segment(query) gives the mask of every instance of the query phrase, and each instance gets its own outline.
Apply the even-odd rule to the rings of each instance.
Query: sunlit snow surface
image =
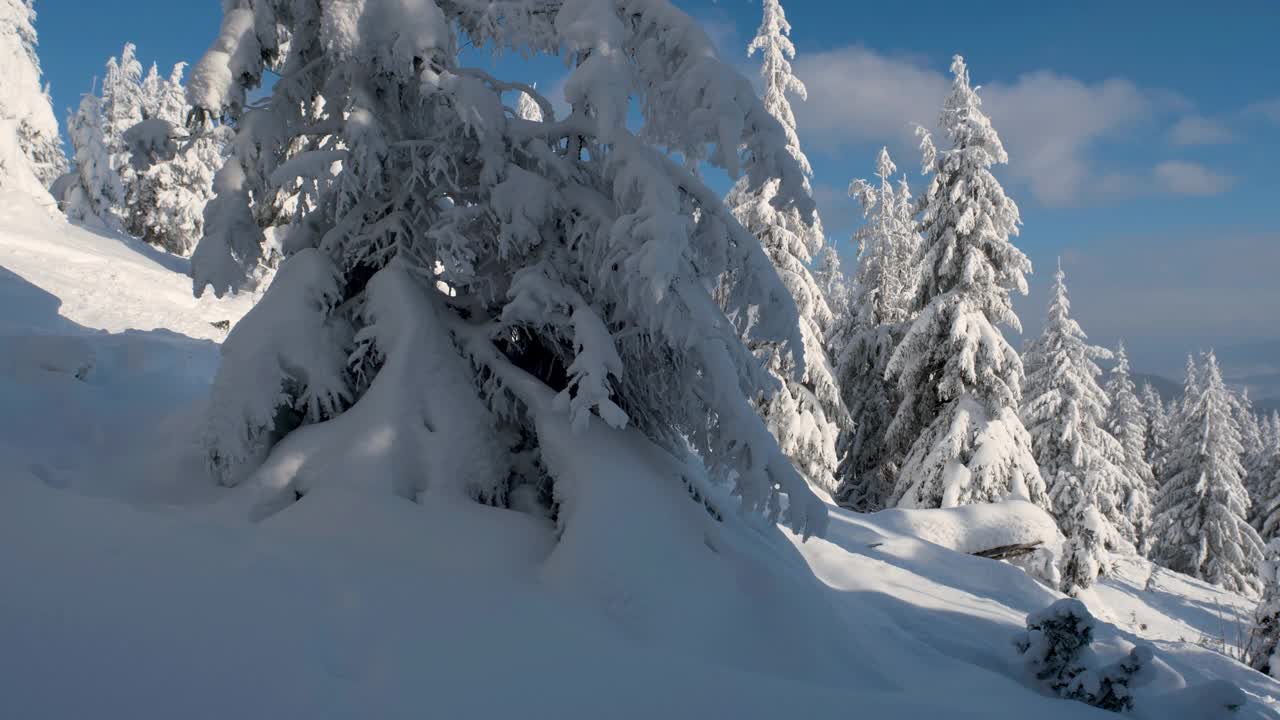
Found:
[[[252,522],[239,491],[219,490],[206,479],[196,437],[223,332],[210,323],[240,318],[249,301],[192,300],[184,261],[123,240],[70,227],[25,200],[5,196],[0,205],[0,718],[715,718],[1033,718],[1107,717],[1089,707],[1043,695],[1011,646],[1027,615],[1059,597],[1012,566],[961,553],[1043,534],[1043,515],[1021,506],[854,515],[833,509],[829,536],[804,542],[741,522],[708,525],[700,505],[670,500],[683,491],[668,473],[672,465],[633,435],[594,423],[582,436],[545,439],[561,472],[580,484],[570,530],[560,537],[546,519],[442,497],[415,504],[371,483],[323,488],[259,522]],[[1142,637],[1154,643],[1159,662],[1139,678],[1135,718],[1280,717],[1270,699],[1280,686],[1200,644],[1232,643],[1247,630],[1251,601],[1162,570],[1137,559],[1120,559],[1113,575],[1083,597],[1100,620],[1099,651],[1117,658]],[[1250,693],[1249,704],[1234,716],[1200,709],[1214,696],[1197,686],[1224,678]],[[619,456],[642,460],[623,468]]]

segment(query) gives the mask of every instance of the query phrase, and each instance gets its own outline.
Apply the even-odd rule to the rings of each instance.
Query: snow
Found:
[[[556,466],[566,522],[481,505],[451,493],[402,494],[365,491],[359,482],[308,484],[302,498],[260,521],[243,511],[254,487],[221,488],[206,476],[197,427],[224,333],[209,323],[240,318],[249,299],[191,300],[185,262],[119,237],[96,234],[50,219],[36,206],[0,201],[0,568],[0,617],[19,620],[0,624],[0,717],[226,718],[231,717],[416,717],[1063,718],[1105,717],[1084,704],[1055,698],[1026,671],[1012,644],[1030,615],[1062,597],[1014,566],[965,554],[979,547],[1040,539],[1054,529],[1044,512],[1024,501],[936,510],[894,510],[863,516],[831,507],[827,536],[803,541],[731,508],[729,494],[699,484],[719,520],[685,497],[677,476],[699,477],[700,468],[675,458],[631,429],[610,427],[593,417],[577,432],[565,421],[538,422],[546,462]],[[1119,558],[1111,572],[1079,597],[1099,620],[1093,637],[1100,661],[1115,662],[1140,641],[1153,644],[1156,658],[1134,686],[1135,718],[1275,718],[1279,684],[1196,642],[1247,625],[1252,601],[1168,571],[1136,559]],[[435,322],[425,315],[376,309],[373,333],[385,321],[422,323],[385,336],[419,344]],[[390,274],[377,289],[378,303],[395,305],[406,277]],[[1234,715],[1220,709],[1242,691],[1249,703]],[[564,413],[545,392],[537,413]]]

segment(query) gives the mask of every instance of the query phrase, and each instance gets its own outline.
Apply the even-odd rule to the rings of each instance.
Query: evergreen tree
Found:
[[[1264,423],[1266,429],[1262,434],[1262,446],[1261,459],[1256,461],[1254,470],[1258,479],[1250,488],[1252,503],[1250,517],[1251,525],[1258,531],[1263,539],[1269,541],[1280,536],[1280,414],[1273,414],[1268,422]]]
[[[843,271],[839,254],[831,244],[824,244],[813,263],[813,276],[825,299],[832,314],[831,331],[841,325],[845,316],[850,310],[850,289]],[[828,355],[833,358],[838,357],[838,352],[829,343]]]
[[[996,327],[1002,324],[1021,331],[1009,297],[1011,291],[1026,292],[1025,274],[1031,270],[1030,261],[1008,240],[1020,223],[1017,206],[1006,195],[989,168],[1008,159],[997,134],[982,110],[962,58],[956,55],[952,67],[955,79],[940,120],[952,143],[949,150],[937,153],[925,135],[925,162],[934,168],[923,209],[921,274],[912,308],[920,310],[890,360],[888,372],[903,397],[886,435],[889,452],[904,452],[905,457],[891,501],[903,507],[943,507],[999,500],[1011,494],[1048,507],[1044,483],[1030,451],[1030,440],[1017,414],[1023,376],[1022,360]]]
[[[256,471],[253,484],[283,504],[326,483],[353,483],[430,502],[444,494],[505,506],[516,491],[534,486],[569,538],[605,479],[582,468],[574,432],[612,443],[624,468],[653,467],[711,507],[710,487],[683,461],[692,448],[714,477],[734,488],[745,510],[783,519],[798,533],[822,531],[826,509],[778,446],[750,402],[772,383],[741,335],[760,348],[784,341],[799,360],[804,346],[796,304],[760,244],[689,167],[700,161],[750,178],[744,193],[769,185],[772,207],[808,223],[814,207],[787,133],[738,73],[721,61],[698,24],[664,0],[514,0],[502,3],[350,3],[339,0],[244,0],[226,11],[222,31],[187,83],[194,119],[227,115],[237,133],[205,214],[205,234],[192,261],[196,292],[244,287],[261,234],[248,203],[306,183],[311,190],[285,230],[285,258],[267,292],[228,336],[212,391],[207,442],[212,471],[225,484],[238,484]],[[459,33],[479,46],[525,53],[565,52],[574,68],[564,86],[571,110],[563,120],[532,123],[502,103],[515,89],[529,94],[550,119],[551,103],[527,85],[500,80],[459,54]],[[261,104],[244,102],[268,68],[280,77]],[[641,127],[627,126],[631,103],[640,108]],[[341,470],[376,459],[378,472]],[[377,458],[355,451],[374,441]]]
[[[1122,452],[1118,463],[1123,473],[1123,483],[1117,498],[1135,534],[1128,538],[1145,555],[1149,548],[1149,526],[1152,498],[1156,490],[1155,478],[1146,459],[1147,422],[1142,403],[1137,396],[1136,388],[1130,376],[1129,360],[1122,341],[1115,354],[1116,362],[1105,389],[1110,402],[1110,408],[1105,429],[1118,441]]]
[[[1144,383],[1142,394],[1142,406],[1145,419],[1145,431],[1144,458],[1152,470],[1153,489],[1158,489],[1164,480],[1163,464],[1170,440],[1170,424],[1164,404],[1157,391],[1148,383]]]
[[[896,387],[885,378],[889,361],[912,316],[911,301],[913,290],[910,255],[917,250],[919,241],[908,199],[895,190],[891,177],[897,170],[886,149],[881,150],[877,160],[878,184],[859,179],[850,184],[849,194],[861,202],[867,222],[854,236],[859,248],[860,263],[854,286],[856,291],[844,327],[838,332],[843,341],[837,361],[837,376],[843,399],[850,412],[853,427],[841,437],[838,502],[857,511],[869,512],[884,508],[894,489],[901,454],[885,452],[885,434],[900,399]]]
[[[1260,509],[1263,486],[1269,484],[1270,478],[1265,477],[1266,449],[1263,427],[1254,411],[1247,389],[1229,391],[1232,408],[1232,416],[1235,421],[1240,434],[1242,449],[1242,465],[1244,469],[1243,481],[1251,501],[1250,518],[1251,522]]]
[[[1118,491],[1125,484],[1122,470],[1114,461],[1124,455],[1119,443],[1104,429],[1109,401],[1096,379],[1102,373],[1094,359],[1111,357],[1109,351],[1089,344],[1081,327],[1071,316],[1064,272],[1059,268],[1056,274],[1048,314],[1042,334],[1028,345],[1025,362],[1027,374],[1026,399],[1022,414],[1032,441],[1032,449],[1051,498],[1053,513],[1066,538],[1061,574],[1064,593],[1089,587],[1106,565],[1106,548],[1131,550],[1133,526],[1117,501]]]
[[[1277,650],[1280,645],[1280,538],[1272,538],[1264,548],[1263,559],[1258,568],[1263,587],[1261,600],[1254,614],[1254,621],[1244,659],[1253,669],[1280,680],[1280,659],[1277,655]]]
[[[144,82],[142,113],[145,120],[129,132],[136,134],[154,131],[165,135],[174,150],[161,158],[140,159],[137,147],[132,148],[135,174],[124,214],[126,230],[132,235],[175,254],[189,255],[203,233],[203,210],[213,193],[213,178],[225,159],[230,130],[210,123],[196,124],[188,131],[182,127],[189,110],[182,81],[185,63],[177,63],[167,78],[161,78],[154,66]]]
[[[109,57],[103,82],[101,102],[103,137],[108,154],[110,167],[118,177],[123,193],[111,210],[121,225],[131,232],[137,233],[136,221],[129,211],[130,202],[137,197],[138,189],[134,186],[138,179],[125,133],[144,119],[143,112],[144,100],[142,67],[136,56],[136,45],[126,42],[119,58]]]
[[[176,254],[190,255],[203,233],[204,224],[203,215],[205,206],[213,198],[213,180],[225,159],[230,132],[229,128],[208,126],[196,129],[192,134],[178,130],[177,149],[172,158],[151,165],[140,177],[135,186],[138,190],[138,197],[130,212],[137,217],[137,234],[140,239]]]
[[[1259,584],[1254,570],[1262,559],[1262,540],[1246,520],[1250,501],[1242,482],[1240,434],[1232,417],[1230,395],[1224,384],[1213,352],[1209,352],[1201,375],[1191,363],[1184,408],[1176,441],[1171,451],[1169,470],[1173,473],[1162,487],[1155,509],[1153,559],[1171,569],[1216,584],[1235,592],[1254,592]]]
[[[48,201],[47,188],[66,171],[66,161],[58,134],[58,124],[53,112],[48,92],[41,84],[41,70],[37,52],[36,16],[32,0],[0,0],[0,187],[17,189]]]
[[[93,227],[111,229],[119,227],[115,209],[123,203],[124,191],[118,175],[111,166],[111,158],[106,144],[99,98],[91,93],[83,95],[78,111],[68,119],[68,132],[71,145],[74,150],[74,168],[61,185],[59,202],[67,217],[73,221]]]
[[[825,296],[809,270],[809,261],[825,245],[821,225],[816,213],[810,222],[796,209],[775,207],[778,180],[756,187],[746,177],[737,182],[725,200],[739,222],[758,238],[799,309],[803,357],[772,345],[760,351],[767,368],[784,389],[761,402],[760,413],[782,448],[812,484],[828,493],[836,490],[837,442],[840,426],[848,423],[823,341],[833,317]],[[761,54],[765,109],[782,125],[788,140],[787,148],[806,176],[805,191],[809,191],[807,177],[812,171],[799,143],[794,116],[787,93],[805,98],[805,86],[793,75],[790,62],[796,52],[789,36],[791,27],[778,0],[763,0],[763,20],[749,48],[748,55]]]

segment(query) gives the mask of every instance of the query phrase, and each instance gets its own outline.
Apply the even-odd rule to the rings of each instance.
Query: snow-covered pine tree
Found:
[[[778,346],[766,346],[758,353],[783,389],[760,403],[760,413],[782,448],[812,484],[830,494],[836,490],[837,443],[841,426],[847,425],[847,417],[823,341],[833,318],[824,293],[810,273],[809,262],[825,243],[818,214],[806,219],[795,207],[776,207],[774,202],[779,180],[756,186],[749,178],[741,178],[724,200],[740,223],[759,240],[798,307],[804,358]],[[765,109],[782,125],[788,140],[787,148],[804,172],[806,193],[811,167],[800,146],[788,93],[805,98],[805,87],[793,73],[790,62],[796,52],[789,36],[791,29],[779,0],[763,0],[763,19],[747,54],[761,53]]]
[[[1163,464],[1170,441],[1171,430],[1168,415],[1164,403],[1159,394],[1149,383],[1144,383],[1142,391],[1142,405],[1145,421],[1145,429],[1144,458],[1152,470],[1153,488],[1158,488],[1166,477],[1163,471]]]
[[[1030,343],[1024,357],[1027,376],[1022,416],[1032,441],[1032,450],[1048,488],[1054,516],[1067,539],[1061,566],[1064,593],[1089,587],[1106,565],[1106,549],[1133,550],[1133,527],[1118,500],[1125,483],[1122,470],[1115,462],[1124,455],[1119,443],[1105,429],[1109,401],[1096,379],[1102,373],[1095,360],[1112,356],[1108,350],[1090,345],[1080,325],[1071,316],[1064,271],[1058,266],[1043,334]]]
[[[159,74],[158,65],[153,61],[141,83],[140,96],[141,119],[148,119],[157,117],[161,103],[161,98],[164,92],[165,81]]]
[[[41,84],[41,70],[37,52],[36,16],[32,0],[0,0],[0,187],[17,189],[48,201],[47,190],[55,180],[66,172],[66,159],[62,151],[58,125],[47,90]]]
[[[125,152],[124,133],[143,119],[144,96],[142,67],[136,56],[136,46],[132,43],[126,43],[119,58],[112,57],[108,59],[102,87],[102,110],[104,117],[104,131],[109,147],[118,152]],[[123,163],[127,164],[128,158],[124,157]]]
[[[1107,431],[1119,442],[1122,454],[1118,464],[1124,473],[1124,484],[1116,497],[1122,502],[1121,507],[1136,535],[1130,539],[1144,556],[1149,550],[1149,527],[1152,499],[1157,488],[1152,470],[1146,459],[1146,417],[1130,374],[1129,362],[1124,344],[1120,342],[1114,356],[1116,362],[1105,387],[1110,403],[1106,426]]]
[[[178,255],[189,255],[203,233],[203,210],[213,194],[213,179],[225,157],[230,129],[207,122],[194,125],[190,133],[182,128],[190,108],[186,103],[182,80],[186,63],[177,63],[167,78],[160,77],[154,65],[144,82],[142,114],[146,123],[164,123],[159,127],[167,128],[176,151],[156,162],[139,163],[137,157],[133,158],[136,173],[125,213],[127,231],[143,240]]]
[[[1242,482],[1240,434],[1231,415],[1231,402],[1212,351],[1206,355],[1203,372],[1192,371],[1176,441],[1171,449],[1169,469],[1174,473],[1163,485],[1155,506],[1152,557],[1161,565],[1237,592],[1255,592],[1259,585],[1255,570],[1262,559],[1262,541],[1248,522],[1249,498]]]
[[[750,402],[771,380],[740,337],[748,329],[753,343],[785,342],[803,356],[796,305],[758,242],[686,164],[703,162],[749,176],[749,190],[771,183],[773,206],[809,218],[814,206],[785,131],[692,19],[664,0],[515,0],[498,4],[439,0],[350,4],[342,0],[240,0],[228,6],[219,38],[193,71],[187,90],[196,117],[228,115],[235,123],[234,155],[218,173],[198,257],[195,290],[243,287],[256,224],[248,204],[304,179],[315,190],[286,232],[284,260],[266,294],[227,337],[212,393],[207,443],[213,471],[223,484],[252,483],[285,503],[322,485],[352,483],[427,501],[449,495],[505,505],[519,489],[533,487],[551,504],[566,539],[580,514],[600,511],[601,493],[647,466],[712,505],[705,481],[684,462],[690,447],[740,496],[744,509],[783,519],[798,533],[822,531],[826,508],[782,452]],[[532,88],[462,63],[457,33],[476,46],[523,53],[566,53],[574,67],[565,84],[569,115],[553,121],[527,122],[501,103],[505,92],[527,92],[551,119],[551,104]],[[629,471],[601,477],[580,450],[600,442],[624,454],[608,459]],[[267,101],[246,108],[245,97],[269,68],[279,76]],[[626,124],[632,101],[643,119],[638,131]]]
[[[70,220],[92,227],[110,229],[118,228],[118,219],[115,210],[123,204],[124,191],[118,175],[112,167],[110,155],[105,140],[99,97],[92,93],[86,93],[82,98],[77,112],[68,118],[68,134],[73,151],[74,166],[64,181],[59,181],[60,191],[58,200],[61,208]]]
[[[125,228],[135,225],[129,216],[128,207],[131,198],[136,197],[137,190],[134,186],[138,178],[128,144],[125,139],[125,133],[144,119],[143,69],[136,56],[136,45],[126,42],[119,58],[112,57],[108,59],[102,87],[101,110],[103,117],[103,136],[111,168],[117,175],[123,191],[118,203],[111,210]]]
[[[208,125],[189,133],[178,130],[177,151],[173,157],[148,168],[135,185],[139,191],[136,209],[139,221],[138,236],[145,241],[179,255],[190,255],[203,234],[205,205],[212,199],[214,177],[223,164],[231,130],[223,126]]]
[[[1254,621],[1244,659],[1254,669],[1264,674],[1280,679],[1280,658],[1276,655],[1280,646],[1280,538],[1272,538],[1265,547],[1258,570],[1263,586],[1261,599],[1254,613]]]
[[[906,454],[891,501],[902,507],[933,507],[996,501],[1012,494],[1048,508],[1047,493],[1030,449],[1030,440],[1017,414],[1023,377],[1022,359],[997,328],[1000,323],[1021,331],[1009,297],[1012,291],[1026,292],[1025,274],[1031,271],[1030,261],[1009,241],[1020,223],[1018,210],[991,173],[992,164],[1008,162],[998,135],[983,112],[962,57],[955,56],[952,66],[955,79],[940,120],[951,141],[951,149],[937,153],[925,134],[925,162],[934,172],[923,206],[921,274],[913,304],[920,311],[891,358],[888,371],[903,397],[886,435],[890,451]]]
[[[1280,414],[1273,413],[1269,421],[1264,423],[1262,459],[1256,463],[1255,471],[1259,480],[1250,488],[1253,504],[1250,510],[1250,521],[1252,526],[1257,529],[1264,540],[1270,541],[1280,536]]]
[[[1256,514],[1263,489],[1261,486],[1269,483],[1270,478],[1265,478],[1265,444],[1263,428],[1254,410],[1246,387],[1238,391],[1234,389],[1229,390],[1232,407],[1232,416],[1239,430],[1242,448],[1241,462],[1244,469],[1243,481],[1251,500],[1250,519]]]
[[[877,158],[876,183],[855,179],[848,193],[860,201],[867,223],[855,233],[860,262],[849,312],[835,333],[842,339],[837,365],[837,380],[853,426],[842,435],[836,499],[842,505],[864,513],[883,509],[893,492],[902,454],[886,452],[885,434],[901,399],[896,387],[886,377],[886,371],[894,351],[912,317],[913,275],[914,265],[911,256],[918,248],[919,241],[908,197],[896,190],[891,177],[897,170],[886,148],[882,148]]]
[[[825,242],[813,262],[813,276],[825,299],[832,314],[831,328],[838,327],[849,310],[850,300],[850,289],[843,271],[839,254],[831,244]],[[838,357],[838,353],[828,343],[828,356],[832,358]]]

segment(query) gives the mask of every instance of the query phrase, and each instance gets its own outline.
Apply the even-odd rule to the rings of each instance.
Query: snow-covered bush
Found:
[[[800,372],[804,347],[794,301],[761,247],[686,163],[704,162],[747,177],[747,190],[773,184],[772,205],[809,221],[814,207],[785,131],[737,72],[719,60],[704,31],[666,0],[446,1],[241,0],[228,5],[219,37],[192,73],[187,92],[196,114],[234,119],[233,155],[215,179],[217,195],[205,210],[205,234],[192,260],[196,291],[242,288],[260,253],[251,204],[306,187],[284,236],[285,258],[269,291],[227,339],[213,391],[207,447],[213,473],[226,485],[243,482],[281,439],[300,438],[273,459],[273,484],[287,500],[319,480],[302,468],[307,449],[345,448],[345,460],[379,457],[379,474],[326,474],[333,482],[366,482],[412,498],[443,490],[502,505],[520,487],[534,487],[561,511],[593,483],[574,477],[572,458],[542,452],[550,442],[569,447],[568,432],[627,432],[682,458],[692,446],[716,478],[731,484],[745,507],[808,534],[824,529],[826,510],[769,433],[750,401],[777,387],[743,341],[786,344]],[[458,54],[460,31],[476,46],[530,53],[564,53],[573,69],[564,86],[570,113],[554,121],[550,102],[529,85],[500,80]],[[517,90],[533,98],[547,120],[531,122],[503,103]],[[279,76],[266,101],[247,108],[245,97],[269,68]],[[638,132],[626,125],[632,104],[643,120]]]
[[[1113,712],[1133,709],[1133,701],[1129,688],[1136,674],[1151,664],[1152,652],[1148,645],[1134,646],[1126,657],[1116,663],[1100,667],[1090,646],[1093,641],[1095,620],[1081,601],[1070,598],[1064,598],[1039,611],[1029,614],[1027,618],[1027,630],[1015,639],[1015,646],[1029,670],[1055,693],[1066,699],[1076,700]]]

